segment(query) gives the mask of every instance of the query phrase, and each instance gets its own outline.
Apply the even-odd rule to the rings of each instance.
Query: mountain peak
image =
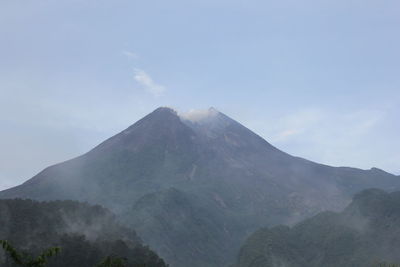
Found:
[[[170,107],[165,106],[161,107],[160,107],[156,109],[148,115],[163,114],[177,116],[178,116],[178,114],[176,110]]]
[[[166,126],[173,121],[175,122],[179,122],[180,120],[177,111],[172,108],[168,107],[159,107],[139,121],[140,123],[146,122],[146,124],[150,123],[151,124],[158,124],[164,126]]]
[[[238,123],[233,120],[216,109],[212,107],[202,110],[192,110],[183,113],[179,113],[179,117],[184,124],[188,126],[196,132],[200,133],[204,136],[210,137],[214,139],[219,136],[223,136],[229,126]]]

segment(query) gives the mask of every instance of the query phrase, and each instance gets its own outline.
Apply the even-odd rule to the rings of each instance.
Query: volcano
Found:
[[[134,227],[143,240],[170,264],[177,267],[217,267],[226,266],[235,261],[234,257],[244,239],[255,230],[261,227],[279,224],[292,224],[323,210],[340,210],[349,203],[353,194],[367,188],[373,187],[391,191],[400,189],[400,178],[376,168],[367,170],[345,167],[332,167],[316,163],[284,153],[239,123],[213,108],[198,115],[180,115],[172,109],[163,107],[157,109],[125,130],[105,141],[84,155],[47,168],[23,184],[0,192],[0,198],[28,198],[38,200],[70,199],[103,205],[115,212],[124,223]]]

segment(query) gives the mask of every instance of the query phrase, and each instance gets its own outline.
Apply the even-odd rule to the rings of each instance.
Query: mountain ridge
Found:
[[[220,267],[232,262],[240,243],[249,234],[264,225],[291,224],[324,210],[341,210],[349,203],[353,194],[368,187],[376,187],[391,191],[400,188],[400,179],[396,176],[377,170],[363,170],[347,167],[332,167],[289,155],[270,144],[260,136],[224,114],[213,109],[203,114],[191,114],[191,121],[172,109],[163,107],[159,108],[116,135],[106,140],[88,152],[71,160],[51,166],[21,185],[1,192],[0,198],[30,198],[38,200],[70,199],[103,205],[118,214],[126,223],[138,228],[140,221],[148,220],[155,230],[139,226],[138,234],[168,262],[177,267],[186,267],[189,261],[193,267]],[[215,246],[207,246],[207,240],[199,238],[198,245],[180,250],[179,244],[174,243],[173,236],[191,237],[185,233],[190,231],[208,236],[217,235],[218,239],[213,239]],[[162,211],[163,204],[158,195],[174,200],[177,196],[169,188],[175,188],[189,203],[174,202],[173,214],[181,214],[176,218]],[[162,232],[170,226],[171,219],[183,229],[173,228],[175,233],[166,235]],[[207,221],[192,215],[194,211],[212,218]],[[211,262],[204,257],[208,253],[217,257]],[[227,243],[233,245],[225,251],[219,250]],[[147,200],[139,207],[134,205],[141,199]],[[228,234],[218,235],[220,230],[225,228]],[[142,217],[137,218],[132,210],[138,211]],[[171,244],[168,249],[163,248],[164,244]]]

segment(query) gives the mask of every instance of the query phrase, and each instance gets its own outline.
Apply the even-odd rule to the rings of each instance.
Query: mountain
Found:
[[[60,253],[55,257],[51,258],[47,267],[64,267],[79,266],[92,267],[96,266],[105,258],[110,256],[127,258],[126,266],[135,267],[141,266],[158,267],[164,267],[168,266],[155,253],[145,246],[135,232],[119,224],[111,212],[99,206],[91,206],[87,204],[73,201],[62,201],[40,202],[29,200],[14,199],[16,200],[0,200],[0,240],[6,240],[21,252],[37,256],[45,249],[55,246],[61,247]],[[1,247],[0,250],[0,267],[15,267],[18,266],[6,258]]]
[[[276,267],[280,266],[291,267],[317,267],[321,266],[332,267],[341,266],[345,267],[358,266],[390,266],[382,263],[400,263],[400,257],[398,251],[400,247],[400,192],[389,193],[376,189],[370,189],[361,192],[355,196],[353,202],[343,211],[339,213],[331,212],[323,212],[292,227],[282,226],[261,229],[250,236],[241,249],[236,267]]]
[[[239,123],[214,109],[198,114],[181,115],[169,108],[159,108],[122,132],[112,137],[82,156],[47,168],[28,181],[19,186],[0,192],[0,198],[29,198],[39,200],[70,199],[100,204],[112,210],[127,224],[135,227],[144,241],[157,251],[171,266],[184,267],[190,265],[194,267],[223,266],[233,261],[242,241],[259,227],[281,224],[291,224],[324,210],[340,210],[350,202],[353,194],[363,189],[374,187],[392,191],[400,188],[400,181],[398,177],[378,169],[365,170],[343,167],[337,168],[319,164],[284,153]]]

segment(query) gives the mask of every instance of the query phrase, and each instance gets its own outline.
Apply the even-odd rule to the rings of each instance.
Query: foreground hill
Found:
[[[159,108],[120,133],[112,137],[84,155],[68,161],[49,167],[22,185],[0,192],[0,198],[28,198],[40,200],[71,199],[104,205],[117,213],[128,225],[133,225],[145,242],[153,248],[168,262],[177,267],[196,267],[223,266],[233,261],[241,243],[248,234],[265,225],[290,224],[323,210],[340,210],[348,204],[353,194],[363,189],[374,187],[389,190],[400,189],[400,178],[378,169],[364,170],[352,168],[337,168],[319,164],[284,153],[242,125],[214,109],[210,109],[205,115],[196,118],[180,116],[170,108]]]
[[[62,249],[58,256],[50,260],[49,267],[66,267],[77,266],[94,267],[108,256],[127,258],[127,266],[137,266],[166,267],[166,263],[147,247],[143,246],[141,241],[135,232],[119,225],[116,221],[115,216],[104,208],[71,201],[37,202],[36,201],[15,199],[16,200],[0,200],[0,240],[7,240],[19,250],[35,255],[39,254],[42,250],[52,246],[58,246]],[[0,249],[0,266],[5,267],[14,266],[5,256]]]
[[[249,237],[240,252],[237,267],[276,267],[280,266],[291,267],[317,267],[321,266],[332,267],[341,266],[345,267],[356,266],[388,266],[378,264],[385,262],[400,262],[400,217],[400,192],[389,193],[375,189],[370,189],[357,194],[351,204],[342,213],[323,212],[290,228],[286,226],[278,226],[259,230]]]

